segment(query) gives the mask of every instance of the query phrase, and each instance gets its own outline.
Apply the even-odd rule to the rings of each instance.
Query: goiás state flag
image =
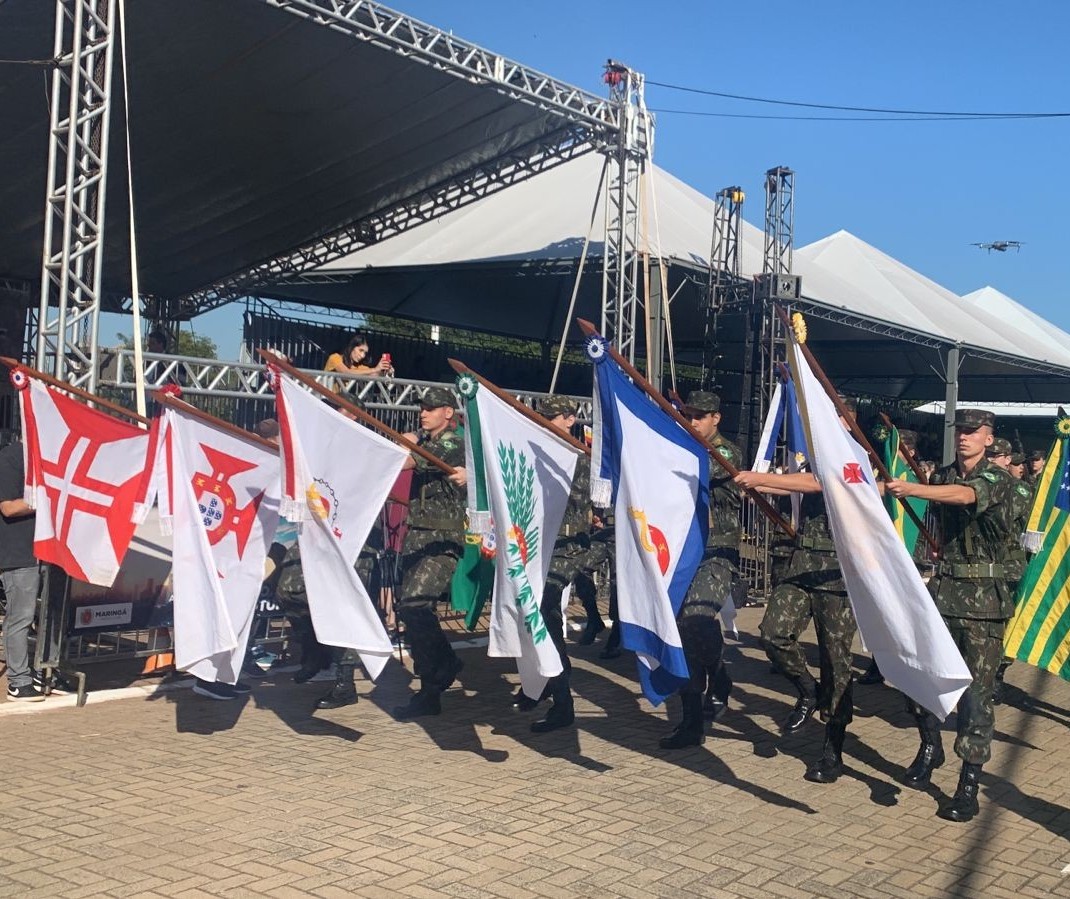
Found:
[[[384,625],[354,567],[358,557],[409,454],[406,450],[320,401],[291,378],[269,364],[270,377],[275,389],[282,456],[282,510],[285,517],[299,525],[298,537],[304,581],[314,630],[321,644],[355,649],[372,680],[377,678],[392,654],[392,645]]]
[[[155,486],[151,473],[156,442],[150,432],[96,410],[33,377],[29,371],[18,367],[11,372],[11,381],[18,391],[22,421],[25,470],[24,500],[36,510],[34,554],[40,561],[57,565],[71,577],[104,587],[112,586],[138,523],[145,517]]]
[[[594,364],[594,433],[591,476],[593,500],[604,499],[607,486],[616,519],[616,572],[622,647],[636,651],[640,681],[646,696],[655,706],[679,689],[690,677],[675,619],[704,554],[709,524],[709,450],[672,419],[629,379],[609,354],[604,338],[588,337],[585,350]]]
[[[789,339],[788,356],[807,433],[812,472],[819,481],[838,558],[860,635],[888,682],[943,720],[973,680],[907,549],[887,513],[874,479],[866,451],[857,443],[839,419],[836,407],[813,371],[796,334]]]
[[[173,586],[175,666],[207,681],[235,684],[239,675],[264,574],[266,558],[279,521],[280,462],[277,451],[258,442],[254,436],[242,437],[177,407],[168,407],[156,427],[161,433],[165,482],[160,491],[161,526],[173,532]]]

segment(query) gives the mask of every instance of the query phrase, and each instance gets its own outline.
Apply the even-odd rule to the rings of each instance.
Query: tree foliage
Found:
[[[174,355],[197,358],[218,359],[218,349],[215,343],[209,337],[196,334],[190,331],[184,331],[180,330],[178,334],[177,347],[171,347],[170,352]],[[116,335],[122,346],[128,349],[133,349],[133,340],[131,336],[120,333]]]

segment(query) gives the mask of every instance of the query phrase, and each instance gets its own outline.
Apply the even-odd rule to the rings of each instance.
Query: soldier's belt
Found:
[[[425,530],[436,530],[459,531],[464,529],[464,522],[463,518],[416,518],[409,521],[409,527]]]
[[[1006,577],[1005,566],[999,563],[953,563],[941,562],[937,567],[937,574],[944,576],[965,579],[1001,579]]]
[[[567,538],[580,536],[588,534],[590,529],[589,525],[583,524],[585,525],[564,525],[561,529],[559,536]]]
[[[836,548],[834,541],[830,539],[801,536],[798,541],[799,548],[829,552],[835,552]]]

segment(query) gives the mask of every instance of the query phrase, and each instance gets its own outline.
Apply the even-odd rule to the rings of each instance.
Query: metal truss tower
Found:
[[[741,187],[734,186],[723,189],[716,194],[707,288],[705,299],[705,328],[703,346],[703,364],[701,380],[704,387],[712,387],[715,379],[717,338],[717,319],[720,311],[737,303],[741,294],[741,211],[745,196]]]
[[[40,302],[37,324],[36,367],[92,391],[96,388],[98,322],[100,313],[111,80],[114,51],[115,0],[56,0],[54,56],[57,62],[51,76],[49,147]]]
[[[753,310],[747,329],[742,403],[741,430],[745,430],[749,443],[755,443],[760,433],[776,381],[776,363],[785,359],[785,335],[774,305],[776,301],[790,301],[799,298],[799,279],[791,274],[793,253],[794,197],[794,172],[787,167],[779,166],[767,171],[765,177],[765,215],[763,273],[756,283]]]
[[[602,312],[601,331],[631,363],[635,362],[637,315],[640,299],[638,274],[640,254],[639,236],[641,181],[653,150],[653,124],[645,106],[643,76],[624,65],[611,60],[606,63],[604,79],[610,90],[611,101],[618,109],[619,126],[616,143],[603,149],[609,159],[605,197],[605,218],[606,236],[603,260]],[[652,353],[647,348],[648,361]]]

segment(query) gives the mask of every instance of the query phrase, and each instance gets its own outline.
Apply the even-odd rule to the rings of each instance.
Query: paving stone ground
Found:
[[[409,674],[392,664],[377,686],[361,680],[359,705],[331,712],[310,712],[325,684],[295,685],[284,675],[258,684],[246,702],[214,703],[182,690],[134,699],[0,717],[0,895],[24,897],[157,896],[481,897],[664,896],[1027,897],[1070,896],[1070,737],[1070,684],[1019,663],[1008,674],[1010,703],[999,708],[994,758],[983,774],[981,815],[968,825],[947,824],[934,816],[938,800],[954,791],[958,765],[952,757],[926,793],[899,787],[895,779],[916,752],[916,733],[897,693],[886,687],[856,687],[856,718],[846,745],[847,774],[832,786],[803,781],[804,762],[820,751],[822,728],[814,721],[798,736],[779,741],[775,727],[793,701],[754,640],[761,609],[740,611],[741,642],[729,646],[735,689],[730,712],[712,728],[703,748],[665,752],[656,743],[669,728],[665,709],[652,709],[635,686],[633,659],[598,660],[599,646],[573,648],[578,727],[538,737],[527,730],[533,715],[513,713],[508,705],[516,670],[479,649],[465,649],[461,684],[446,695],[442,717],[398,724],[388,711],[407,697]],[[951,756],[950,720],[944,745]]]

